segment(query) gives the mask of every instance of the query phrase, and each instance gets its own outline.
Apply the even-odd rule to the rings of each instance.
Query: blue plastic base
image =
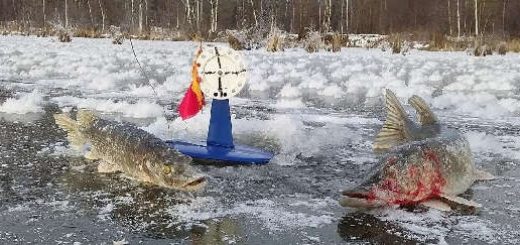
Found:
[[[273,154],[262,150],[247,146],[235,146],[233,142],[231,117],[230,112],[229,100],[213,100],[212,105],[210,122],[207,141],[201,144],[196,144],[179,141],[165,141],[169,146],[176,149],[182,153],[196,159],[215,161],[222,161],[231,164],[265,164],[269,162],[273,156]]]
[[[253,147],[236,145],[233,148],[200,144],[196,144],[178,141],[166,141],[167,144],[184,154],[192,157],[198,159],[217,161],[221,161],[232,164],[242,164],[246,165],[249,164],[254,165],[265,164],[269,162],[273,156],[273,154]]]

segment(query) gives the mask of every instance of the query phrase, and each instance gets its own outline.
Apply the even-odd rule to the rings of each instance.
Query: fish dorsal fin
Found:
[[[79,125],[81,128],[85,128],[89,127],[93,124],[96,119],[96,117],[93,112],[92,112],[88,110],[79,110],[77,114],[77,121]]]
[[[416,95],[413,95],[408,101],[411,106],[415,109],[417,113],[418,119],[421,125],[425,126],[426,125],[432,125],[436,123],[437,123],[437,119],[425,101],[420,97]]]
[[[395,95],[390,89],[386,89],[386,96],[385,94],[387,116],[383,127],[376,137],[373,145],[374,151],[385,151],[397,145],[405,142],[411,138],[410,131],[407,127],[406,123],[407,115],[404,109]]]

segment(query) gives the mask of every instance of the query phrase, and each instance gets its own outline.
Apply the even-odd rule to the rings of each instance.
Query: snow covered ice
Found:
[[[108,119],[130,121],[163,139],[204,140],[207,133],[211,101],[201,114],[184,122],[177,117],[176,107],[189,84],[191,63],[197,44],[188,42],[134,41],[136,53],[158,94],[147,84],[134,59],[129,43],[114,46],[109,39],[75,39],[69,43],[60,43],[51,38],[19,37],[0,37],[0,81],[3,88],[13,92],[12,97],[0,102],[0,180],[2,184],[0,191],[0,241],[53,242],[109,243],[115,241],[166,243],[167,239],[178,241],[221,241],[225,243],[253,243],[272,242],[271,237],[280,243],[302,243],[381,242],[387,239],[397,242],[442,243],[485,243],[516,244],[520,242],[520,210],[518,192],[520,184],[520,55],[474,57],[462,52],[428,52],[412,50],[405,56],[374,50],[348,48],[339,53],[307,53],[301,49],[290,49],[282,53],[268,53],[264,50],[243,51],[250,78],[243,91],[231,101],[235,141],[273,151],[276,158],[267,166],[233,167],[200,166],[210,177],[206,190],[192,197],[158,188],[145,187],[116,175],[96,174],[89,162],[65,149],[65,136],[52,122],[51,114],[58,111],[68,111],[75,107],[90,109]],[[479,215],[452,215],[435,211],[417,212],[392,208],[363,212],[342,208],[336,203],[340,190],[355,185],[377,161],[371,150],[372,141],[383,122],[384,116],[382,95],[384,88],[392,89],[401,99],[417,94],[430,103],[442,122],[465,133],[470,142],[477,166],[497,175],[496,181],[476,183],[467,195],[484,206]]]

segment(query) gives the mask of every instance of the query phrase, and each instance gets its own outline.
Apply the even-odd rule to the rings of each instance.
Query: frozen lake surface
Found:
[[[318,244],[365,243],[520,244],[520,87],[520,55],[473,57],[461,52],[425,52],[412,50],[408,55],[394,55],[377,50],[345,49],[340,53],[306,53],[299,48],[273,54],[263,51],[243,52],[249,72],[249,82],[239,96],[231,100],[235,141],[275,152],[275,159],[266,166],[220,166],[196,164],[210,179],[205,191],[192,195],[141,184],[114,174],[99,174],[94,171],[96,166],[68,148],[64,133],[53,124],[52,113],[86,107],[109,119],[130,121],[163,139],[205,140],[211,103],[195,118],[185,121],[177,118],[176,107],[189,84],[190,64],[197,44],[185,42],[134,41],[137,54],[158,93],[156,97],[138,69],[128,41],[120,46],[111,44],[111,39],[75,39],[70,43],[58,43],[53,38],[13,37],[2,36],[0,43],[0,244],[110,244],[114,241],[151,244]],[[337,202],[340,190],[357,185],[377,160],[371,149],[372,140],[382,125],[384,117],[382,94],[384,88],[390,88],[404,101],[415,93],[430,103],[442,122],[465,133],[471,145],[477,166],[496,175],[496,180],[477,183],[464,195],[483,205],[481,212],[475,215],[389,208],[361,212],[340,207]]]

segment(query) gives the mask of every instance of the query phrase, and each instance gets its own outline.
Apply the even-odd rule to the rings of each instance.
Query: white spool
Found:
[[[225,47],[209,46],[202,47],[202,52],[196,61],[199,66],[199,75],[201,79],[200,87],[205,96],[205,97],[220,100],[228,99],[238,94],[243,88],[247,79],[247,72],[242,61],[240,53],[229,48]]]

